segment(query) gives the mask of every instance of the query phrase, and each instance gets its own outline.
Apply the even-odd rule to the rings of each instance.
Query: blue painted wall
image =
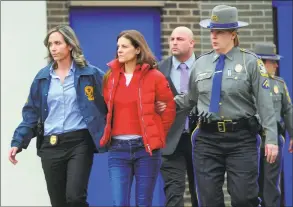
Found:
[[[135,29],[139,31],[144,35],[147,42],[157,58],[157,59],[161,59],[161,53],[160,36],[161,38],[160,19],[161,14],[159,8],[124,8],[126,7],[116,8],[95,7],[87,8],[70,8],[70,24],[75,31],[79,39],[86,58],[91,63],[106,71],[108,70],[106,64],[115,57],[116,49],[116,38],[122,30]],[[91,174],[88,190],[89,191],[88,200],[91,206],[112,206],[112,199],[110,186],[109,182],[108,171],[107,153],[95,155],[94,165]],[[164,201],[163,182],[161,176],[157,180],[156,190],[155,188],[153,203],[154,206],[164,206]],[[135,206],[134,199],[134,183],[132,189],[132,195],[131,204]]]
[[[292,98],[292,82],[293,76],[292,72],[293,68],[292,59],[293,59],[292,46],[292,41],[293,37],[292,30],[292,1],[273,1],[273,6],[277,8],[277,14],[278,36],[278,46],[279,54],[283,56],[279,63],[280,75],[285,81],[288,87],[291,98]],[[287,140],[286,144],[284,148],[284,160],[283,164],[284,174],[284,179],[285,201],[285,206],[293,206],[293,199],[292,201],[293,193],[292,189],[293,185],[292,173],[293,174],[292,168],[293,168],[292,161],[293,163],[292,156],[288,151],[289,141],[289,137],[287,133]]]

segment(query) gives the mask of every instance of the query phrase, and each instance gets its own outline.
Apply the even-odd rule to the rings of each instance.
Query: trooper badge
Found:
[[[235,66],[235,71],[239,73],[240,72],[242,71],[242,65],[238,64]]]

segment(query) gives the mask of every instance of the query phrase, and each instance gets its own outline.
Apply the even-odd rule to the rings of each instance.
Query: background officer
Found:
[[[292,154],[293,148],[293,126],[292,122],[293,114],[293,110],[291,101],[286,84],[283,79],[275,75],[278,65],[277,61],[282,57],[276,53],[276,46],[272,43],[256,43],[254,51],[263,61],[266,69],[268,73],[270,89],[272,96],[274,106],[274,110],[278,128],[278,137],[279,153],[275,163],[268,163],[264,156],[265,152],[263,144],[261,148],[260,167],[260,171],[259,182],[260,190],[259,195],[263,202],[262,206],[267,207],[279,207],[280,205],[281,192],[280,191],[280,176],[282,168],[282,152],[284,144],[285,131],[287,130],[291,139],[290,138],[289,150]],[[265,137],[263,137],[263,142],[265,142]]]
[[[193,161],[195,172],[195,179],[199,202],[199,206],[209,206],[220,207],[225,206],[222,188],[224,181],[225,172],[227,172],[227,185],[231,198],[232,206],[243,207],[255,207],[259,205],[258,194],[259,145],[260,141],[258,134],[260,127],[255,117],[257,109],[262,120],[266,135],[266,154],[268,162],[273,163],[278,153],[276,129],[277,131],[276,121],[273,110],[273,105],[268,85],[267,73],[261,60],[254,54],[238,47],[239,43],[237,33],[237,29],[249,24],[238,21],[238,13],[237,8],[224,5],[213,7],[211,19],[203,20],[199,23],[202,27],[210,29],[210,37],[213,50],[201,56],[196,60],[194,69],[192,70],[189,85],[190,89],[188,95],[177,95],[175,99],[179,107],[189,107],[196,104],[200,120],[199,126],[192,135],[193,143]],[[254,102],[256,97],[256,108]]]

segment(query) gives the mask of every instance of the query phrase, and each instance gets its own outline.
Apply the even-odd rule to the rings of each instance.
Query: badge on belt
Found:
[[[49,141],[52,146],[55,146],[58,142],[58,136],[54,135],[52,135],[51,134],[50,139]]]

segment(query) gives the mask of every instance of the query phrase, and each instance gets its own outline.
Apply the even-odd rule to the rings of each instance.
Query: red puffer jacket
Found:
[[[176,115],[176,107],[173,94],[165,77],[161,72],[156,69],[150,69],[149,64],[143,64],[141,67],[141,73],[139,82],[138,99],[138,112],[140,120],[140,125],[143,136],[143,141],[147,152],[149,152],[152,156],[152,150],[165,147],[166,137]],[[113,104],[116,90],[119,79],[121,69],[121,65],[116,58],[107,65],[111,68],[111,72],[106,80],[103,91],[108,110],[106,124],[103,136],[100,141],[100,145],[103,146],[110,143],[111,137],[111,126],[113,114]],[[155,112],[155,101],[161,101],[166,103],[167,105],[166,109],[160,114]]]

